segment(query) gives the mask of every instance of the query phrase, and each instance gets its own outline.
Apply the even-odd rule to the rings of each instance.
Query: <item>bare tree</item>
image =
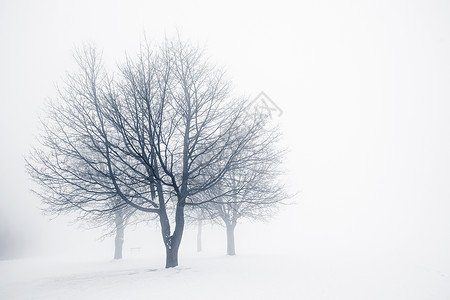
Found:
[[[205,205],[221,196],[234,192],[223,183],[231,170],[235,170],[252,156],[253,139],[261,133],[261,127],[257,122],[251,123],[244,118],[244,104],[229,97],[229,83],[221,71],[207,63],[199,49],[177,40],[167,41],[157,48],[144,44],[135,60],[129,57],[114,76],[108,74],[94,48],[86,48],[76,56],[81,72],[69,76],[64,89],[59,90],[59,101],[51,106],[48,119],[44,122],[44,132],[42,136],[42,147],[34,151],[28,163],[30,174],[42,188],[39,193],[47,207],[67,207],[89,213],[113,213],[126,207],[130,207],[157,216],[161,226],[163,240],[166,250],[166,268],[178,266],[178,253],[185,225],[185,206]],[[210,199],[200,198],[196,196],[217,186],[224,186],[220,194]],[[111,199],[120,199],[112,206]]]
[[[118,260],[123,258],[123,246],[125,238],[125,230],[128,225],[135,225],[143,221],[138,214],[137,210],[129,206],[126,206],[121,209],[117,209],[113,212],[109,213],[102,212],[90,213],[83,213],[81,218],[76,218],[85,223],[91,228],[102,228],[103,232],[101,239],[108,237],[114,236],[114,259]],[[110,205],[117,206],[114,202]]]
[[[210,204],[204,203],[200,205],[191,205],[190,208],[186,210],[186,221],[190,226],[195,227],[197,231],[196,238],[196,248],[197,252],[203,252],[202,234],[203,236],[203,227],[205,223],[210,223],[214,224],[216,223],[221,224],[217,222],[218,215],[216,210],[211,209],[212,205]]]
[[[273,217],[279,206],[288,196],[279,178],[284,151],[276,148],[280,137],[280,133],[277,127],[267,125],[267,118],[256,111],[253,115],[250,111],[245,118],[256,120],[250,124],[259,124],[260,128],[244,151],[239,154],[246,158],[242,159],[240,164],[234,165],[226,174],[220,184],[198,195],[201,199],[205,199],[208,203],[197,209],[197,219],[210,220],[221,225],[225,226],[227,235],[227,255],[236,255],[234,231],[239,219],[259,220],[264,221]],[[238,134],[246,134],[247,129],[242,129]]]

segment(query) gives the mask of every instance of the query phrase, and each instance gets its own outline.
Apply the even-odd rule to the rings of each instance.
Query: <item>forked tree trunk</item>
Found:
[[[233,256],[236,254],[235,249],[235,244],[234,231],[236,224],[232,224],[228,223],[226,224],[227,238],[227,255]]]
[[[114,259],[122,259],[123,255],[124,232],[125,227],[122,214],[119,211],[116,215],[115,223],[116,225],[115,246]]]
[[[166,263],[165,268],[172,268],[178,266],[178,254],[182,236],[178,232],[174,232],[174,234],[167,240],[165,244],[166,252]]]
[[[198,224],[197,239],[197,252],[201,252],[202,250],[202,221],[200,220],[198,220]]]
[[[177,205],[175,220],[175,229],[172,235],[170,235],[170,224],[167,215],[165,211],[160,213],[160,221],[163,238],[166,250],[166,263],[165,268],[170,268],[178,266],[178,254],[180,246],[184,228],[184,206],[180,205]]]

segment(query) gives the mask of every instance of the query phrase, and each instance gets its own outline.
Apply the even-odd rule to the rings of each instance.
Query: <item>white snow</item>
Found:
[[[191,254],[186,256],[181,256],[181,266],[171,269],[163,269],[162,264],[162,257],[142,257],[120,261],[104,260],[71,262],[58,260],[31,259],[4,261],[0,261],[0,299],[28,300],[37,299],[54,300],[91,299],[263,299],[394,299],[398,300],[431,299],[450,299],[450,274],[449,270],[421,266],[413,263],[393,261],[376,262],[372,261],[361,262],[349,260],[334,260],[292,255],[271,254],[227,256],[207,254]]]

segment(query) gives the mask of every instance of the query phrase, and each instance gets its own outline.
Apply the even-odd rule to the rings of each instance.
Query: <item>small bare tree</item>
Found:
[[[102,239],[107,237],[114,236],[114,259],[118,260],[123,258],[123,246],[125,238],[125,230],[128,225],[134,225],[143,221],[137,215],[138,211],[130,206],[126,206],[121,209],[117,209],[110,213],[102,212],[83,212],[79,218],[83,223],[87,223],[90,228],[102,228],[103,230]],[[112,202],[111,204],[113,207],[119,204]],[[80,213],[79,209],[77,213]]]
[[[220,184],[198,195],[208,203],[197,208],[197,219],[210,220],[225,226],[227,235],[227,255],[236,255],[234,231],[239,219],[259,220],[264,221],[273,217],[279,206],[288,196],[279,178],[284,151],[276,148],[280,137],[280,133],[277,127],[266,125],[267,120],[265,116],[256,112],[252,115],[250,111],[246,116],[247,120],[255,120],[250,124],[259,124],[258,134],[254,135],[252,140],[241,154],[244,159],[227,172]],[[234,134],[247,134],[245,128]]]

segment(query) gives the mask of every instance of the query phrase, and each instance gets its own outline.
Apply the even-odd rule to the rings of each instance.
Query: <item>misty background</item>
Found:
[[[284,207],[271,223],[245,223],[236,230],[237,253],[295,253],[304,257],[313,256],[323,259],[349,261],[405,260],[419,265],[448,266],[450,247],[450,103],[449,99],[450,61],[450,3],[443,1],[276,1],[212,3],[208,1],[170,1],[157,3],[145,1],[0,1],[0,254],[4,256],[98,254],[112,256],[113,238],[98,242],[99,230],[84,231],[71,224],[70,216],[58,218],[50,222],[41,213],[39,200],[28,190],[33,186],[24,168],[24,158],[34,144],[45,103],[56,94],[55,86],[74,65],[71,51],[85,42],[93,42],[100,48],[107,63],[114,64],[123,60],[126,53],[136,53],[143,35],[155,42],[178,33],[185,39],[204,46],[207,54],[213,62],[226,67],[237,94],[247,95],[251,99],[263,91],[284,111],[279,118],[284,136],[283,143],[289,150],[285,164],[288,190],[297,192],[292,206]],[[124,252],[126,258],[128,248],[147,243],[163,250],[157,229],[150,227],[135,233],[127,227]],[[204,232],[204,249],[225,249],[224,233],[216,229]],[[182,249],[195,249],[194,233],[188,231],[183,239]]]

